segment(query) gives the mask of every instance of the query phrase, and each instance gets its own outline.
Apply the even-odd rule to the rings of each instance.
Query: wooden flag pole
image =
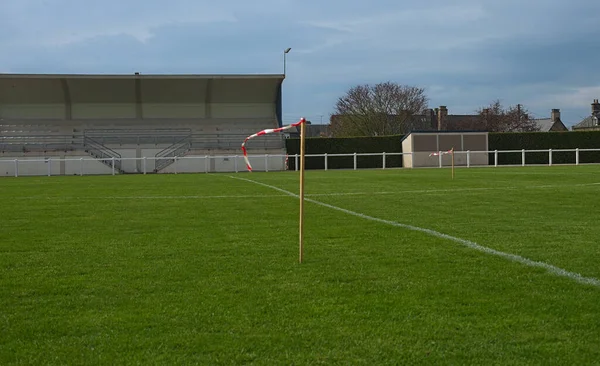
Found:
[[[300,206],[299,229],[299,262],[302,263],[303,259],[303,250],[304,228],[304,182],[305,160],[305,122],[300,124],[301,129],[300,138],[300,192]]]

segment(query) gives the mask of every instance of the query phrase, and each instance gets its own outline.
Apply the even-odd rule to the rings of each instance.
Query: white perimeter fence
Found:
[[[0,176],[15,176],[101,175],[136,174],[152,174],[157,160],[166,160],[158,157],[96,159],[91,157],[61,158],[21,157],[17,158],[0,158]],[[529,150],[455,151],[455,167],[537,166],[568,165],[600,164],[600,148],[595,149],[551,149]],[[380,169],[403,168],[402,156],[422,153],[383,153],[321,154],[306,154],[307,169],[316,170],[349,169]],[[239,155],[208,155],[206,156],[193,156],[175,157],[170,165],[157,172],[165,174],[227,172],[247,172],[243,156]],[[299,155],[266,154],[265,155],[248,155],[254,171],[263,171],[299,170]],[[450,155],[430,156],[431,161],[429,167],[450,167]],[[488,164],[471,164],[471,154],[488,154]],[[118,165],[133,167],[119,172]]]

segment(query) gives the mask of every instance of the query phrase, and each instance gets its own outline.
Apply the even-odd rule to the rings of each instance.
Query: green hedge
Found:
[[[571,131],[569,132],[553,132],[543,133],[539,132],[519,133],[489,133],[489,150],[523,150],[572,149],[577,149],[600,148],[600,131]],[[574,164],[576,161],[575,152],[553,152],[552,156],[553,164]],[[521,164],[521,152],[516,153],[498,153],[498,165]],[[549,156],[548,152],[541,152],[539,153],[526,153],[526,164],[549,164]],[[580,163],[600,163],[600,152],[580,152]],[[494,154],[490,154],[490,164],[494,165]]]
[[[489,150],[521,150],[578,149],[600,148],[600,131],[571,131],[569,132],[552,132],[544,133],[540,132],[520,133],[489,133]],[[325,154],[382,153],[402,153],[401,141],[404,135],[394,135],[396,136],[339,138],[306,138],[306,154]],[[352,169],[354,165],[354,159],[351,155],[347,157],[328,157],[328,169]],[[382,156],[357,156],[357,168],[382,168]],[[289,168],[294,171],[295,167],[294,154],[299,154],[300,139],[287,139],[286,144],[287,152],[289,156]],[[513,153],[498,153],[498,165],[510,165],[521,164],[521,152]],[[526,164],[549,164],[549,152],[526,153]],[[553,152],[553,164],[575,164],[575,152]],[[324,157],[306,157],[306,169],[325,169]],[[580,163],[600,163],[600,152],[588,152],[582,151],[580,155]],[[386,167],[402,167],[402,156],[387,156],[386,161]],[[489,164],[494,165],[494,153],[489,153]]]
[[[402,147],[401,140],[405,136],[401,135],[393,135],[395,136],[372,137],[332,138],[306,138],[305,149],[306,155],[313,154],[341,154],[366,153],[402,153]],[[354,166],[354,157],[350,156],[334,157],[328,156],[328,169],[352,169]],[[357,156],[357,168],[381,168],[383,164],[382,156]],[[300,154],[300,140],[296,138],[286,140],[287,153],[289,156],[289,170],[295,170],[295,154]],[[324,169],[325,165],[324,161],[324,157],[305,157],[306,169]],[[402,158],[399,154],[395,156],[386,156],[386,167],[402,167]]]

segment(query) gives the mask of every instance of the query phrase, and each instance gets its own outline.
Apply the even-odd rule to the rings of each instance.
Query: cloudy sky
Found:
[[[326,121],[338,97],[354,85],[390,81],[426,88],[431,106],[447,105],[451,114],[470,113],[498,98],[506,105],[521,103],[537,117],[548,117],[552,108],[561,108],[563,120],[569,127],[589,115],[592,100],[600,97],[600,0],[421,0],[375,0],[371,2],[355,0],[300,1],[292,0],[168,0],[0,0],[0,72],[25,73],[194,73],[205,74],[228,73],[283,73],[283,48],[292,47],[287,59],[287,76],[284,86],[284,121],[291,122],[303,115],[315,122]]]

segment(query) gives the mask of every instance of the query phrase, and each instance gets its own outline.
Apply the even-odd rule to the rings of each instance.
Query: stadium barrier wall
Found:
[[[592,149],[578,149],[514,150],[472,151],[457,151],[454,156],[466,159],[466,166],[456,166],[462,168],[479,167],[495,167],[573,165],[600,164],[600,161],[586,158],[589,154],[600,155],[600,148]],[[97,159],[87,157],[51,158],[26,158],[0,159],[0,175],[17,177],[22,176],[93,175],[121,174],[117,170],[102,163]],[[323,168],[313,170],[358,169],[373,169],[372,159],[380,160],[377,169],[402,168],[402,156],[411,153],[383,153],[321,154],[306,154],[306,158],[322,160]],[[158,172],[162,174],[232,172],[247,172],[243,156],[238,155],[207,156],[193,156],[177,157],[171,165]],[[289,170],[298,170],[299,155],[271,154],[248,156],[254,171],[263,172]],[[152,156],[139,158],[120,158],[122,162],[128,161],[135,165],[139,163],[141,170],[136,174],[151,174],[157,157]],[[483,153],[489,155],[492,163],[487,165],[474,164],[470,157]],[[436,168],[447,168],[451,166],[445,155],[428,157],[437,163]],[[506,164],[501,157],[508,154],[518,154],[520,158],[518,164]],[[556,159],[555,156],[568,155],[573,158],[574,163],[564,163],[564,159]],[[538,163],[541,154],[545,156],[544,163]],[[340,163],[338,159],[344,159],[344,164]],[[536,157],[532,163],[531,157]]]
[[[107,175],[112,173],[111,168],[95,159],[91,159],[88,154],[84,156],[69,156],[68,158],[46,157],[47,158],[34,157],[0,158],[0,175],[5,176],[15,176],[72,175]]]
[[[64,158],[58,157],[28,157],[0,158],[0,176],[49,176],[72,175],[116,175],[121,174],[113,162],[121,161],[121,166],[137,167],[122,174],[147,174],[154,173],[155,161],[164,159],[153,155],[145,157],[128,157],[100,159],[72,156]],[[158,172],[160,174],[233,172],[246,171],[246,164],[242,155],[226,155],[220,156],[207,155],[203,156],[193,156],[175,157],[172,163]],[[250,155],[249,159],[253,169],[257,171],[281,171],[286,169],[286,154],[265,154],[263,155]],[[105,165],[101,160],[108,161]]]
[[[600,163],[600,151],[592,150],[598,147],[600,139],[600,131],[570,131],[566,132],[494,132],[488,134],[488,151],[516,151],[512,153],[504,153],[499,155],[500,165],[519,165],[521,160],[521,149],[532,150],[541,150],[542,152],[528,154],[528,163],[548,164],[548,150],[552,148],[556,152],[553,157],[554,163],[569,164],[576,164],[575,156],[572,152],[577,148],[582,149],[581,158],[581,163]],[[405,135],[396,135],[394,136],[360,137],[328,138],[324,137],[306,138],[306,152],[312,154],[330,154],[375,153],[385,151],[391,153],[404,153],[401,142]],[[299,138],[291,138],[286,140],[286,149],[290,156],[299,153]],[[323,169],[323,159],[306,158],[306,169]],[[343,164],[339,168],[346,168],[352,164],[352,158],[343,157],[331,162],[329,168],[334,168],[338,161]],[[374,156],[371,160],[371,168],[381,167],[381,159]],[[494,154],[489,154],[488,164],[494,165]],[[363,157],[364,161],[370,158]],[[460,158],[457,153],[456,158]]]
[[[335,169],[347,169],[353,167],[353,158],[351,154],[356,153],[360,154],[358,158],[361,166],[368,164],[368,167],[375,168],[382,168],[382,159],[376,155],[367,155],[372,153],[379,154],[383,151],[390,153],[402,153],[402,140],[405,135],[392,135],[390,136],[365,137],[322,138],[320,137],[306,139],[306,148],[307,156],[305,161],[307,169],[325,169],[324,161],[319,154],[327,154],[337,157],[328,161],[328,168]],[[285,140],[286,150],[290,156],[300,153],[300,140],[296,138],[290,138]],[[389,166],[402,166],[402,156],[396,154],[387,156]],[[291,161],[291,167],[294,168],[295,161]]]

